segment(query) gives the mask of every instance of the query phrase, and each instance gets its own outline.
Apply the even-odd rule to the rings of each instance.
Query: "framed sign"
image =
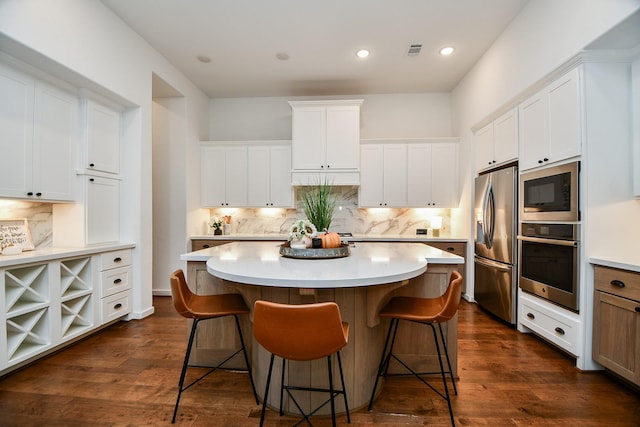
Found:
[[[9,219],[7,220],[0,220],[0,250],[11,246],[23,248],[21,250],[33,250],[34,246],[29,229],[27,219]]]

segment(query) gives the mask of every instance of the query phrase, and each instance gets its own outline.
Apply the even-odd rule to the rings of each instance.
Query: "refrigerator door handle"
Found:
[[[485,245],[489,249],[491,249],[493,245],[493,240],[495,225],[495,202],[492,184],[489,180],[484,196],[483,205],[483,230],[486,237]]]
[[[479,258],[476,254],[475,258],[475,262],[478,264],[488,267],[496,269],[500,271],[509,272],[513,267],[513,265],[494,262],[480,257]]]

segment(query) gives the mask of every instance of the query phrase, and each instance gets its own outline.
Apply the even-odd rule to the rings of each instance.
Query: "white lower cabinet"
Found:
[[[131,248],[103,253],[92,253],[66,258],[62,257],[45,261],[0,267],[0,349],[0,376],[67,344],[107,323],[125,316],[131,312],[131,295],[132,291],[131,274]]]
[[[131,312],[131,302],[132,294],[131,290],[132,256],[131,250],[127,249],[126,250],[114,251],[101,254],[100,259],[101,321],[103,324],[122,317]]]
[[[521,293],[519,299],[520,303],[518,324],[535,333],[541,337],[571,354],[576,356],[580,354],[578,339],[581,321],[578,315],[534,296],[525,293]]]

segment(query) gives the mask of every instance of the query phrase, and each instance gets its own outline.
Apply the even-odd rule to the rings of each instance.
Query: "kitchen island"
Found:
[[[386,323],[382,325],[376,313],[394,295],[433,297],[444,292],[451,272],[463,258],[420,243],[356,243],[351,246],[351,255],[344,258],[315,260],[285,258],[279,255],[280,242],[234,242],[182,255],[181,259],[187,262],[187,274],[190,285],[195,292],[202,294],[233,292],[242,294],[250,308],[259,299],[291,304],[336,301],[340,307],[343,320],[350,324],[349,344],[342,351],[348,397],[352,408],[357,409],[368,403],[382,349]],[[204,364],[213,362],[238,345],[230,319],[220,319],[203,323],[196,343],[192,363]],[[424,326],[407,324],[400,328],[399,333],[407,338],[399,340],[398,352],[415,368],[422,371],[438,371],[438,362],[431,335],[424,331]],[[323,386],[327,380],[323,361],[289,363],[287,373],[290,380],[301,386],[310,385]],[[252,339],[249,343],[257,389],[260,396],[264,391],[269,354]],[[457,316],[445,325],[452,365],[455,373],[457,366]],[[271,406],[277,406],[279,397],[277,380],[270,395],[276,399],[268,402]],[[243,332],[252,337],[251,319],[243,319]],[[304,406],[312,407],[322,397],[309,394]],[[288,401],[284,401],[285,411],[289,411]],[[391,366],[390,371],[398,370],[398,366]],[[338,410],[344,410],[337,401]]]

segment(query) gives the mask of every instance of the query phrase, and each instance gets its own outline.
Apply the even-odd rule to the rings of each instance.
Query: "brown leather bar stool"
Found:
[[[238,317],[241,314],[249,314],[249,309],[240,294],[197,295],[189,289],[182,270],[175,270],[170,278],[172,297],[175,308],[180,315],[193,320],[189,339],[179,382],[179,390],[175,405],[172,422],[175,423],[178,408],[182,392],[186,390],[213,372],[219,369],[227,369],[222,366],[239,353],[243,353],[256,403],[260,404],[258,398],[252,376],[248,357]],[[234,316],[237,330],[240,338],[241,347],[216,366],[203,366],[189,365],[189,360],[197,327],[200,321],[217,318],[226,316]],[[185,378],[188,367],[205,367],[210,368],[207,372],[184,387]]]
[[[459,272],[453,271],[447,289],[443,295],[435,298],[424,298],[401,296],[393,297],[380,312],[379,316],[391,319],[384,347],[368,409],[371,410],[380,376],[386,376],[391,358],[397,361],[420,380],[447,401],[452,425],[455,426],[455,422],[447,383],[446,374],[450,375],[454,391],[457,396],[457,392],[446,343],[441,324],[454,317],[457,312],[461,297],[462,289],[462,277]],[[432,330],[437,352],[444,389],[444,394],[424,379],[424,375],[433,374],[438,372],[416,372],[396,356],[393,352],[398,326],[400,320],[429,325]],[[435,324],[438,328],[448,367],[448,372],[444,369],[438,336]]]
[[[282,358],[282,373],[280,393],[280,415],[282,415],[283,395],[285,390],[303,417],[296,425],[305,420],[311,425],[309,418],[327,403],[331,404],[332,424],[336,425],[334,398],[339,394],[343,394],[348,423],[350,418],[342,366],[340,351],[348,342],[348,323],[342,322],[338,305],[334,302],[294,305],[282,304],[258,300],[254,307],[254,337],[271,355],[260,421],[260,427],[264,422],[269,388],[275,356]],[[327,356],[329,388],[298,387],[285,385],[285,372],[286,360],[307,361],[319,359]],[[315,392],[329,393],[330,398],[306,415],[292,394],[291,390],[305,390]],[[334,389],[331,357],[335,352],[337,356],[342,389]]]

